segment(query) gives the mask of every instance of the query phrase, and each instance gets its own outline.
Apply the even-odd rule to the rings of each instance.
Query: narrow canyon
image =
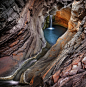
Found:
[[[0,87],[86,87],[86,35],[86,0],[0,0]]]

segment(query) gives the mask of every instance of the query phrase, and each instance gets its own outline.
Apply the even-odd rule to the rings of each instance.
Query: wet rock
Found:
[[[64,22],[62,19],[62,24],[66,23],[68,27],[67,31],[63,36],[58,39],[55,45],[51,47],[51,48],[46,54],[39,58],[42,58],[38,61],[34,58],[39,54],[41,50],[45,45],[45,40],[43,34],[42,28],[41,26],[44,21],[45,15],[49,13],[54,7],[55,3],[60,5],[62,7],[67,5],[69,0],[55,0],[57,1],[51,0],[42,0],[44,1],[36,0],[29,0],[26,5],[26,0],[12,0],[8,2],[10,3],[4,2],[8,0],[0,1],[3,3],[0,3],[1,8],[3,8],[0,13],[1,13],[1,17],[0,18],[3,18],[0,24],[1,27],[0,32],[0,60],[1,64],[0,71],[0,76],[6,77],[5,80],[12,79],[15,77],[15,80],[21,80],[21,82],[26,83],[30,83],[31,81],[35,84],[33,84],[34,87],[39,86],[43,86],[42,82],[49,78],[52,74],[52,73],[56,73],[53,76],[54,83],[52,83],[52,80],[47,80],[46,85],[47,86],[53,86],[55,82],[55,84],[59,87],[63,86],[66,87],[79,87],[79,86],[83,87],[84,83],[86,82],[85,75],[86,75],[85,71],[84,71],[86,67],[85,64],[85,59],[83,59],[82,64],[81,66],[81,61],[83,57],[81,54],[82,52],[83,56],[86,52],[85,50],[86,48],[86,43],[85,37],[82,39],[80,39],[83,31],[83,27],[85,27],[85,24],[84,24],[86,20],[83,15],[83,18],[78,18],[81,17],[79,16],[84,14],[84,10],[85,4],[81,1],[74,1],[72,5],[72,8],[71,6],[65,7],[61,9],[62,13],[58,12],[57,13],[61,16],[65,17],[65,18]],[[66,64],[65,66],[64,64],[67,60],[72,61]],[[83,69],[79,74],[79,69],[80,71],[83,65]],[[65,13],[69,13],[71,12],[70,16]],[[62,70],[58,73],[57,70],[59,71],[60,68]],[[81,25],[80,25],[79,21],[82,21]],[[37,76],[41,75],[41,78],[37,77]],[[71,4],[72,0],[70,0],[69,4],[70,2]],[[1,80],[5,78],[0,78]],[[20,78],[21,76],[22,74],[22,78]],[[15,23],[12,22],[16,21],[15,22]],[[9,55],[9,57],[6,56]],[[24,43],[27,42],[26,44]],[[10,62],[5,62],[8,61]],[[13,73],[16,72],[15,74]],[[12,74],[12,78],[11,77]]]
[[[42,28],[40,26],[38,21],[38,24],[35,25],[33,24],[37,22],[31,21],[32,20],[38,20],[34,18],[38,18],[39,17],[35,17],[31,19],[30,16],[30,12],[28,8],[32,2],[28,2],[27,6],[25,2],[27,1],[19,0],[13,0],[9,1],[9,4],[7,0],[3,1],[0,2],[2,2],[0,5],[0,9],[1,7],[3,8],[2,11],[4,12],[0,12],[1,18],[3,17],[4,18],[3,23],[0,23],[2,26],[2,28],[0,30],[0,56],[2,59],[3,61],[3,57],[6,56],[12,56],[13,60],[17,62],[15,67],[15,63],[14,65],[15,69],[13,67],[13,71],[12,74],[15,73],[15,72],[19,67],[20,64],[24,64],[22,63],[27,59],[28,59],[33,56],[34,56],[40,52],[41,50],[45,45],[45,40],[43,34]],[[6,73],[11,71],[7,68],[5,72]],[[39,11],[34,13],[39,13],[41,8],[38,10],[36,11]],[[31,27],[32,24],[34,28],[36,25],[36,28],[35,29]],[[7,76],[10,76],[11,74],[10,72]],[[26,44],[25,46],[25,42],[27,42]],[[35,9],[32,10],[35,11]],[[29,55],[26,54],[28,53]],[[21,10],[22,8],[22,12]],[[34,49],[34,53],[33,51]],[[4,5],[1,5],[2,4]],[[4,74],[3,75],[4,77]]]
[[[67,70],[65,67],[69,68],[67,66],[65,66],[65,64],[67,61],[70,61],[70,60],[73,61],[69,63],[72,64],[72,66],[70,70],[68,75],[66,75],[66,77],[63,77],[66,78],[67,77],[71,78],[66,82],[62,86],[61,84],[58,84],[58,82],[53,85],[53,87],[72,87],[75,86],[75,87],[81,87],[81,85],[86,86],[84,85],[85,82],[82,83],[82,79],[85,80],[86,78],[83,79],[84,76],[84,77],[86,72],[85,72],[85,64],[84,63],[81,63],[83,59],[83,57],[85,56],[85,52],[86,52],[85,49],[86,49],[85,46],[86,46],[85,41],[86,41],[86,38],[84,40],[80,40],[81,44],[79,44],[79,46],[76,49],[74,48],[73,49],[75,49],[75,51],[73,53],[71,49],[70,52],[69,51],[67,51],[69,48],[72,49],[72,47],[74,47],[75,43],[80,39],[79,37],[82,37],[80,35],[78,32],[74,37],[75,37],[75,39],[74,38],[72,40],[68,42],[68,44],[66,44],[66,46],[64,47],[65,49],[62,51],[61,55],[60,55],[61,61],[59,61],[59,63],[57,63],[58,64],[57,67],[56,66],[54,70],[57,70],[58,69],[59,70],[60,68],[62,68],[61,75],[62,76],[62,72],[64,71],[64,68],[65,68],[65,70]],[[83,22],[83,25],[82,26],[84,26],[85,23],[85,17],[82,22]],[[60,77],[58,80],[60,82],[60,80],[63,80],[63,78]],[[65,61],[64,62],[62,62],[62,58],[64,60],[64,58],[65,58]],[[60,68],[58,68],[59,65],[59,63],[63,63],[60,65]],[[72,52],[72,54],[67,54],[67,52],[69,53]],[[67,45],[69,45],[70,44],[70,46],[67,48]],[[65,57],[62,56],[64,55]],[[69,57],[68,55],[70,55]],[[66,50],[66,53],[65,50]],[[81,28],[80,29],[81,30]],[[71,44],[71,43],[73,43]],[[73,64],[75,64],[73,65]],[[84,66],[82,67],[82,66]],[[82,69],[82,68],[84,68]],[[71,70],[71,69],[73,69]],[[56,72],[54,71],[54,72]],[[82,24],[82,23],[81,23]],[[83,28],[82,28],[83,29]],[[83,32],[82,32],[83,33]],[[78,37],[78,38],[77,37]],[[58,57],[59,58],[59,57]],[[66,72],[65,72],[66,73]],[[82,84],[81,84],[82,83]]]

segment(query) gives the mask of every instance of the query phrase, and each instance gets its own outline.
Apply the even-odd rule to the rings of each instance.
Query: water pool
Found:
[[[52,30],[48,28],[44,29],[44,36],[46,40],[49,44],[54,45],[59,37],[65,33],[67,29],[66,28],[59,25],[53,25],[54,30],[53,28]]]

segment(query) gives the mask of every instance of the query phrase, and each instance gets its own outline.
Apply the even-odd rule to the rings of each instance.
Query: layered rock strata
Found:
[[[60,60],[57,62],[56,63],[52,71],[52,74],[49,79],[45,81],[45,86],[43,87],[46,87],[47,84],[47,86],[49,85],[51,87],[51,86],[54,87],[78,87],[76,86],[81,87],[85,87],[86,83],[85,84],[86,79],[85,74],[86,76],[85,64],[86,58],[85,60],[86,54],[85,46],[86,40],[86,33],[84,31],[86,27],[86,16],[85,16],[80,26],[79,30],[74,36],[65,46],[60,55],[59,55],[57,60]]]
[[[37,86],[52,87],[50,86],[57,87],[61,87],[65,86],[66,87],[70,86],[71,87],[75,86],[75,87],[79,86],[81,87],[85,85],[85,84],[86,76],[85,78],[86,73],[85,68],[86,68],[85,61],[86,60],[85,55],[85,51],[86,23],[86,19],[85,15],[86,9],[85,3],[86,4],[84,0],[77,1],[67,0],[17,0],[11,0],[8,4],[8,0],[4,0],[4,1],[1,0],[0,7],[1,12],[0,17],[0,58],[0,80],[20,80],[21,83],[28,83],[29,86],[37,87]],[[55,45],[53,45],[47,53],[37,61],[37,56],[45,45],[46,45],[46,42],[44,38],[42,29],[44,21],[47,15],[51,14],[53,11],[53,9],[55,9],[54,11],[58,13],[60,15],[62,10],[65,14],[64,9],[70,9],[71,13],[71,14],[68,18],[64,17],[58,15],[59,21],[61,17],[66,20],[66,28],[68,25],[68,29],[65,34],[60,37],[57,41]],[[61,20],[60,24],[61,23],[65,24]],[[74,83],[76,79],[77,83]],[[82,82],[81,86],[79,82]],[[81,80],[77,79],[81,78]],[[56,11],[59,10],[61,11]]]
[[[53,69],[56,65],[57,71],[58,69],[62,63],[65,58],[64,55],[67,55],[64,53],[67,53],[66,50],[65,51],[59,52],[63,49],[65,49],[64,45],[68,43],[68,45],[69,43],[68,47],[66,47],[67,50],[68,48],[68,52],[71,52],[69,51],[74,49],[74,51],[76,47],[74,46],[74,47],[70,49],[71,46],[70,46],[73,42],[74,45],[76,43],[77,45],[76,44],[77,48],[80,44],[81,42],[80,38],[79,41],[78,45],[77,42],[78,41],[77,38],[82,33],[82,29],[80,32],[79,28],[80,30],[79,25],[80,27],[80,21],[83,21],[79,19],[79,14],[82,15],[85,13],[82,14],[81,12],[81,14],[79,13],[78,15],[79,9],[83,9],[82,10],[84,13],[84,5],[83,1],[76,1],[75,9],[76,8],[77,8],[77,11],[76,9],[74,11],[74,6],[75,2],[73,2],[72,7],[71,11],[72,9],[73,11],[71,13],[71,17],[68,25],[68,29],[66,33],[61,37],[59,38],[54,46],[52,46],[50,50],[46,53],[44,57],[42,57],[38,62],[37,61],[35,65],[30,68],[26,71],[25,71],[24,75],[25,79],[23,79],[23,81],[32,83],[32,80],[29,79],[32,78],[32,79],[39,75],[41,75],[44,80],[44,81],[50,77],[53,71]],[[73,41],[70,41],[70,43],[67,42],[72,38],[72,36],[74,39],[76,42]],[[73,20],[73,24],[71,23],[72,24],[70,29],[70,22],[72,22]],[[79,21],[74,21],[75,19],[75,18]],[[74,12],[77,14],[73,15],[73,13]],[[73,36],[75,34],[76,37],[73,37]],[[79,35],[77,36],[77,33]],[[85,23],[85,18],[84,21]]]
[[[0,1],[3,3],[0,3],[1,9],[1,17],[0,27],[1,25],[0,32],[0,62],[1,62],[0,67],[1,65],[0,69],[2,72],[0,73],[0,77],[3,77],[8,76],[14,73],[16,69],[18,69],[22,62],[34,56],[40,52],[41,50],[45,45],[45,40],[43,34],[42,28],[41,26],[43,18],[37,15],[41,14],[41,10],[40,3],[42,2],[37,1],[26,1],[28,2],[21,0],[15,0],[10,1],[6,0],[7,1]],[[36,4],[39,2],[39,3],[35,8],[35,4]],[[36,9],[39,7],[39,8],[37,11]],[[5,64],[4,64],[5,62],[7,63]],[[9,61],[7,62],[5,61]]]

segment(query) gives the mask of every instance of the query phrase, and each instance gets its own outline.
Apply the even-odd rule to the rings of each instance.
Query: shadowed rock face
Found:
[[[1,10],[0,14],[1,12],[0,20],[1,18],[0,23],[0,52],[1,62],[0,66],[2,65],[1,71],[3,71],[4,67],[7,67],[3,65],[2,64],[7,61],[4,60],[3,62],[2,59],[7,58],[11,58],[12,62],[6,59],[9,62],[7,63],[13,64],[14,71],[13,68],[11,71],[11,66],[8,67],[10,68],[6,71],[10,71],[10,73],[2,75],[0,75],[1,76],[7,76],[9,75],[16,70],[19,66],[19,64],[25,60],[30,58],[31,57],[32,57],[40,52],[43,46],[44,48],[45,44],[45,40],[44,38],[42,29],[41,24],[42,24],[41,21],[41,17],[37,16],[42,13],[41,12],[42,6],[40,6],[40,4],[41,2],[37,1],[29,1],[17,0],[13,0],[7,1],[9,0],[3,0],[5,1],[0,1],[1,2],[0,5]],[[39,9],[37,10],[36,10],[38,7],[39,5]],[[11,63],[14,62],[15,62],[15,64]],[[4,72],[2,73],[6,73],[8,72]],[[38,6],[37,4],[39,2]]]
[[[85,67],[86,69],[85,60],[85,51],[86,23],[86,16],[85,18],[86,12],[86,8],[85,4],[86,4],[84,0],[77,1],[67,0],[5,0],[1,0],[0,3],[0,72],[0,80],[12,80],[10,79],[19,80],[23,83],[30,83],[30,85],[34,87],[38,86],[51,87],[49,86],[58,87],[70,87],[75,86],[75,87],[79,86],[81,87],[86,84],[85,83],[86,79],[85,74],[86,76]],[[55,45],[53,45],[47,53],[41,57],[40,56],[41,59],[37,61],[38,53],[39,55],[42,49],[42,48],[46,46],[46,42],[43,33],[42,29],[45,19],[48,15],[49,13],[54,15],[56,11],[56,21],[60,20],[62,22],[56,22],[56,24],[59,24],[69,28],[68,29],[67,32],[58,39]],[[75,83],[74,84],[75,80],[79,82],[79,83]],[[68,15],[69,14],[66,15],[66,12],[71,13]],[[37,78],[40,82],[36,82]],[[81,85],[78,84],[82,81]],[[65,14],[67,17],[64,17]],[[81,78],[81,80],[77,79]]]

